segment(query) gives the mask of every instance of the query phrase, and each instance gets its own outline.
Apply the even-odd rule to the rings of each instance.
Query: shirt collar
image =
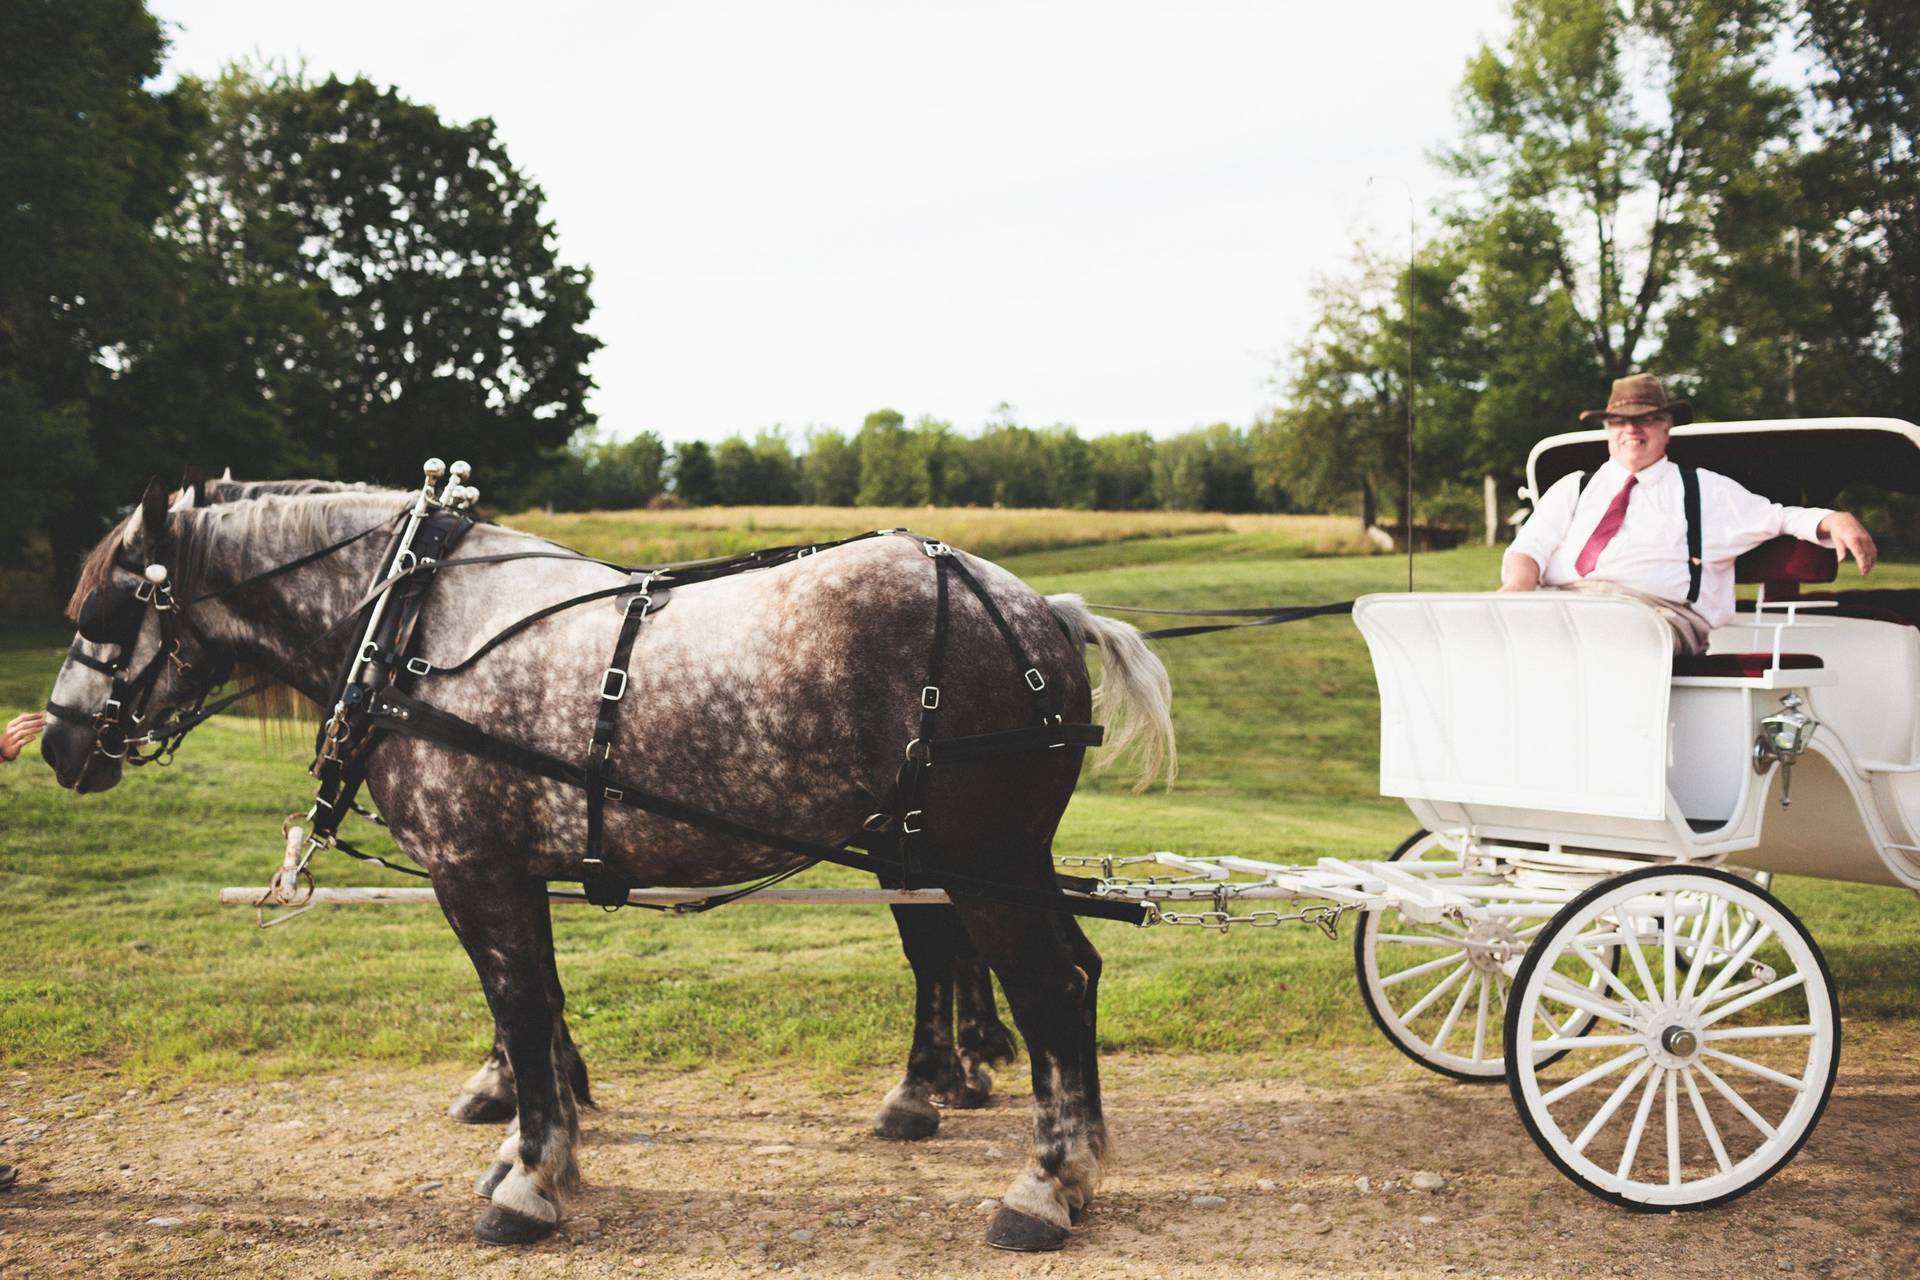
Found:
[[[1677,468],[1670,457],[1664,457],[1637,473],[1630,473],[1622,466],[1610,458],[1595,472],[1596,481],[1604,476],[1609,488],[1615,489],[1624,484],[1630,474],[1636,475],[1639,486],[1658,486],[1663,484],[1672,476],[1677,474]]]

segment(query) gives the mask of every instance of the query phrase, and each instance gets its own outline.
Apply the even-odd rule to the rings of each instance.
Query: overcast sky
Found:
[[[1004,400],[1022,422],[1163,434],[1214,421],[1249,422],[1272,401],[1273,362],[1306,331],[1311,280],[1345,261],[1357,234],[1404,247],[1409,187],[1424,219],[1443,182],[1427,158],[1453,131],[1455,91],[1468,55],[1500,26],[1500,0],[1299,2],[916,3],[911,0],[642,0],[638,3],[336,0],[325,6],[226,0],[150,0],[175,42],[168,70],[209,75],[236,57],[303,60],[313,76],[364,74],[458,120],[492,116],[511,157],[543,186],[565,260],[593,268],[596,409],[608,434],[714,439],[776,425],[852,428],[876,406],[977,428]]]

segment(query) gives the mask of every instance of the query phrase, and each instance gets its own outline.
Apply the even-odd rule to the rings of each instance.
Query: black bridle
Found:
[[[70,646],[68,658],[110,677],[112,684],[102,707],[93,713],[49,699],[45,711],[56,719],[92,729],[94,737],[93,755],[134,765],[169,764],[188,732],[229,707],[282,680],[277,672],[209,705],[207,698],[231,677],[236,655],[195,623],[173,590],[173,572],[165,564],[174,542],[163,538],[151,563],[143,566],[116,555],[113,567],[140,579],[133,588],[109,581],[91,590],[83,600],[77,618],[78,639]],[[192,598],[194,604],[238,592],[312,564],[396,523],[394,516],[287,563]],[[170,664],[192,680],[188,697],[170,710],[166,718],[148,724],[147,713],[156,686]],[[149,612],[157,618],[161,637],[153,655],[135,671],[131,664]],[[310,643],[319,644],[358,612],[358,604]],[[84,651],[79,640],[111,648],[111,656],[104,660]],[[182,635],[193,638],[196,661],[190,662],[182,656]]]

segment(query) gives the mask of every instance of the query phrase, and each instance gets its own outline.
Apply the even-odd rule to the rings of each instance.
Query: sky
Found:
[[[609,439],[651,430],[670,442],[824,426],[848,431],[879,406],[977,429],[1005,403],[1020,423],[1164,435],[1220,420],[1246,425],[1274,402],[1275,363],[1308,332],[1313,280],[1350,262],[1356,237],[1404,253],[1410,205],[1424,228],[1446,187],[1430,156],[1454,134],[1456,91],[1468,56],[1501,30],[1501,0],[1266,0],[1262,3],[849,0],[642,0],[638,3],[334,0],[326,6],[223,0],[149,0],[174,41],[166,73],[208,75],[241,57],[303,63],[311,77],[364,75],[459,121],[490,116],[512,159],[543,187],[564,261],[593,269],[594,408]]]

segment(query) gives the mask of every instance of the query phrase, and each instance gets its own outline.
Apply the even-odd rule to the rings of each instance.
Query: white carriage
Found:
[[[1217,924],[1230,920],[1226,898],[1282,896],[1364,908],[1354,939],[1362,996],[1389,1039],[1424,1066],[1463,1080],[1507,1080],[1527,1129],[1559,1169],[1611,1202],[1644,1209],[1703,1208],[1745,1193],[1790,1161],[1817,1122],[1833,1086],[1839,1051],[1838,1003],[1823,957],[1806,929],[1765,887],[1774,872],[1920,889],[1920,591],[1801,594],[1801,585],[1835,578],[1833,553],[1785,539],[1742,557],[1738,579],[1760,584],[1759,599],[1713,635],[1706,657],[1674,659],[1666,626],[1635,600],[1549,592],[1373,595],[1356,602],[1355,619],[1369,646],[1381,693],[1381,792],[1404,798],[1422,827],[1387,862],[1278,868],[1242,859],[1167,859],[1183,877],[1134,890],[1208,900]],[[1675,429],[1671,452],[1788,502],[1827,501],[1847,479],[1920,492],[1920,428],[1886,418],[1719,424]],[[1531,492],[1606,457],[1601,430],[1543,440],[1528,462]]]

